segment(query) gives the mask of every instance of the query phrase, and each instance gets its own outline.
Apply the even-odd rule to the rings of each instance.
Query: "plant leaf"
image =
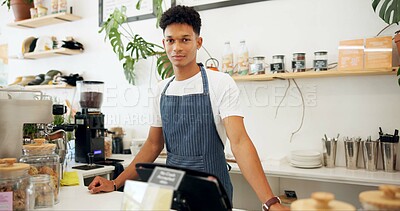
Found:
[[[136,62],[133,58],[129,56],[125,56],[125,62],[123,63],[124,73],[125,77],[130,84],[135,85],[135,78],[134,67]]]
[[[378,12],[378,8],[379,10],[379,17],[387,23],[389,24],[398,23],[400,20],[400,1],[398,0],[373,0],[372,3],[372,7],[375,12]]]
[[[113,49],[113,50],[118,56],[119,60],[122,60],[124,56],[124,46],[121,39],[120,34],[116,28],[112,28],[110,31],[109,36],[110,44],[112,45]]]

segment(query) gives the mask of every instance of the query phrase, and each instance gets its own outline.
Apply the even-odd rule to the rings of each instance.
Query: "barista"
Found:
[[[263,210],[287,210],[273,194],[264,173],[256,150],[245,129],[242,115],[239,108],[239,90],[235,83],[229,75],[219,72],[204,69],[202,65],[196,63],[196,52],[202,45],[203,40],[200,36],[201,19],[199,15],[194,9],[184,6],[175,6],[166,11],[161,18],[160,25],[164,33],[163,45],[173,66],[175,76],[171,79],[166,79],[159,84],[159,98],[155,101],[153,110],[160,119],[151,126],[147,140],[130,165],[114,180],[110,181],[97,176],[88,187],[91,193],[107,192],[115,190],[123,185],[126,180],[136,179],[138,175],[135,168],[135,164],[141,162],[153,162],[163,149],[165,142],[168,154],[166,164],[207,172],[217,176],[222,183],[232,201],[233,190],[226,165],[224,146],[226,138],[230,140],[232,151],[243,174],[256,193],[260,201],[267,204]]]

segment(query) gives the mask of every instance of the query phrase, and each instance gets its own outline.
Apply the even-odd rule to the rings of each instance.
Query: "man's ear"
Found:
[[[165,39],[162,39],[162,41],[164,49],[165,49]]]
[[[202,37],[198,37],[197,40],[197,49],[200,49],[202,45],[203,40]]]

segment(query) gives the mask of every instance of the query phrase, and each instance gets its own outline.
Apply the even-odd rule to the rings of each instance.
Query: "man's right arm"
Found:
[[[164,140],[163,136],[162,127],[150,127],[149,135],[145,143],[142,147],[138,154],[136,155],[134,159],[130,164],[114,181],[117,189],[122,186],[123,186],[126,180],[132,180],[138,178],[138,175],[136,171],[136,166],[135,168],[136,163],[149,162],[154,162],[155,160],[161,152],[164,146]],[[109,192],[114,190],[114,183],[101,177],[96,177],[91,183],[88,187],[91,193]]]

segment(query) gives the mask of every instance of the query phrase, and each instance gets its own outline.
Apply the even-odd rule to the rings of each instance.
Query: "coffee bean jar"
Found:
[[[381,185],[380,187],[379,185],[379,190],[365,191],[360,193],[359,195],[359,199],[365,211],[373,211],[371,210],[378,211],[382,210],[389,211],[396,211],[400,210],[400,186],[388,185]]]
[[[309,199],[299,199],[293,202],[290,207],[292,211],[305,211],[303,210],[312,211],[331,211],[338,210],[355,211],[356,209],[354,206],[345,202],[334,200],[335,196],[331,193],[325,192],[315,192],[311,194],[311,198]]]
[[[5,210],[24,211],[29,209],[29,205],[28,188],[30,184],[30,177],[28,171],[30,166],[28,164],[20,163],[16,163],[16,158],[5,158],[0,160],[0,210]]]
[[[53,188],[54,192],[54,202],[58,204],[58,198],[60,182],[60,165],[59,156],[55,153],[56,145],[54,144],[48,144],[45,139],[34,139],[34,144],[23,145],[23,154],[20,159],[20,162],[30,164],[30,168],[28,173],[32,176],[40,174],[46,174],[50,176],[50,183]]]

